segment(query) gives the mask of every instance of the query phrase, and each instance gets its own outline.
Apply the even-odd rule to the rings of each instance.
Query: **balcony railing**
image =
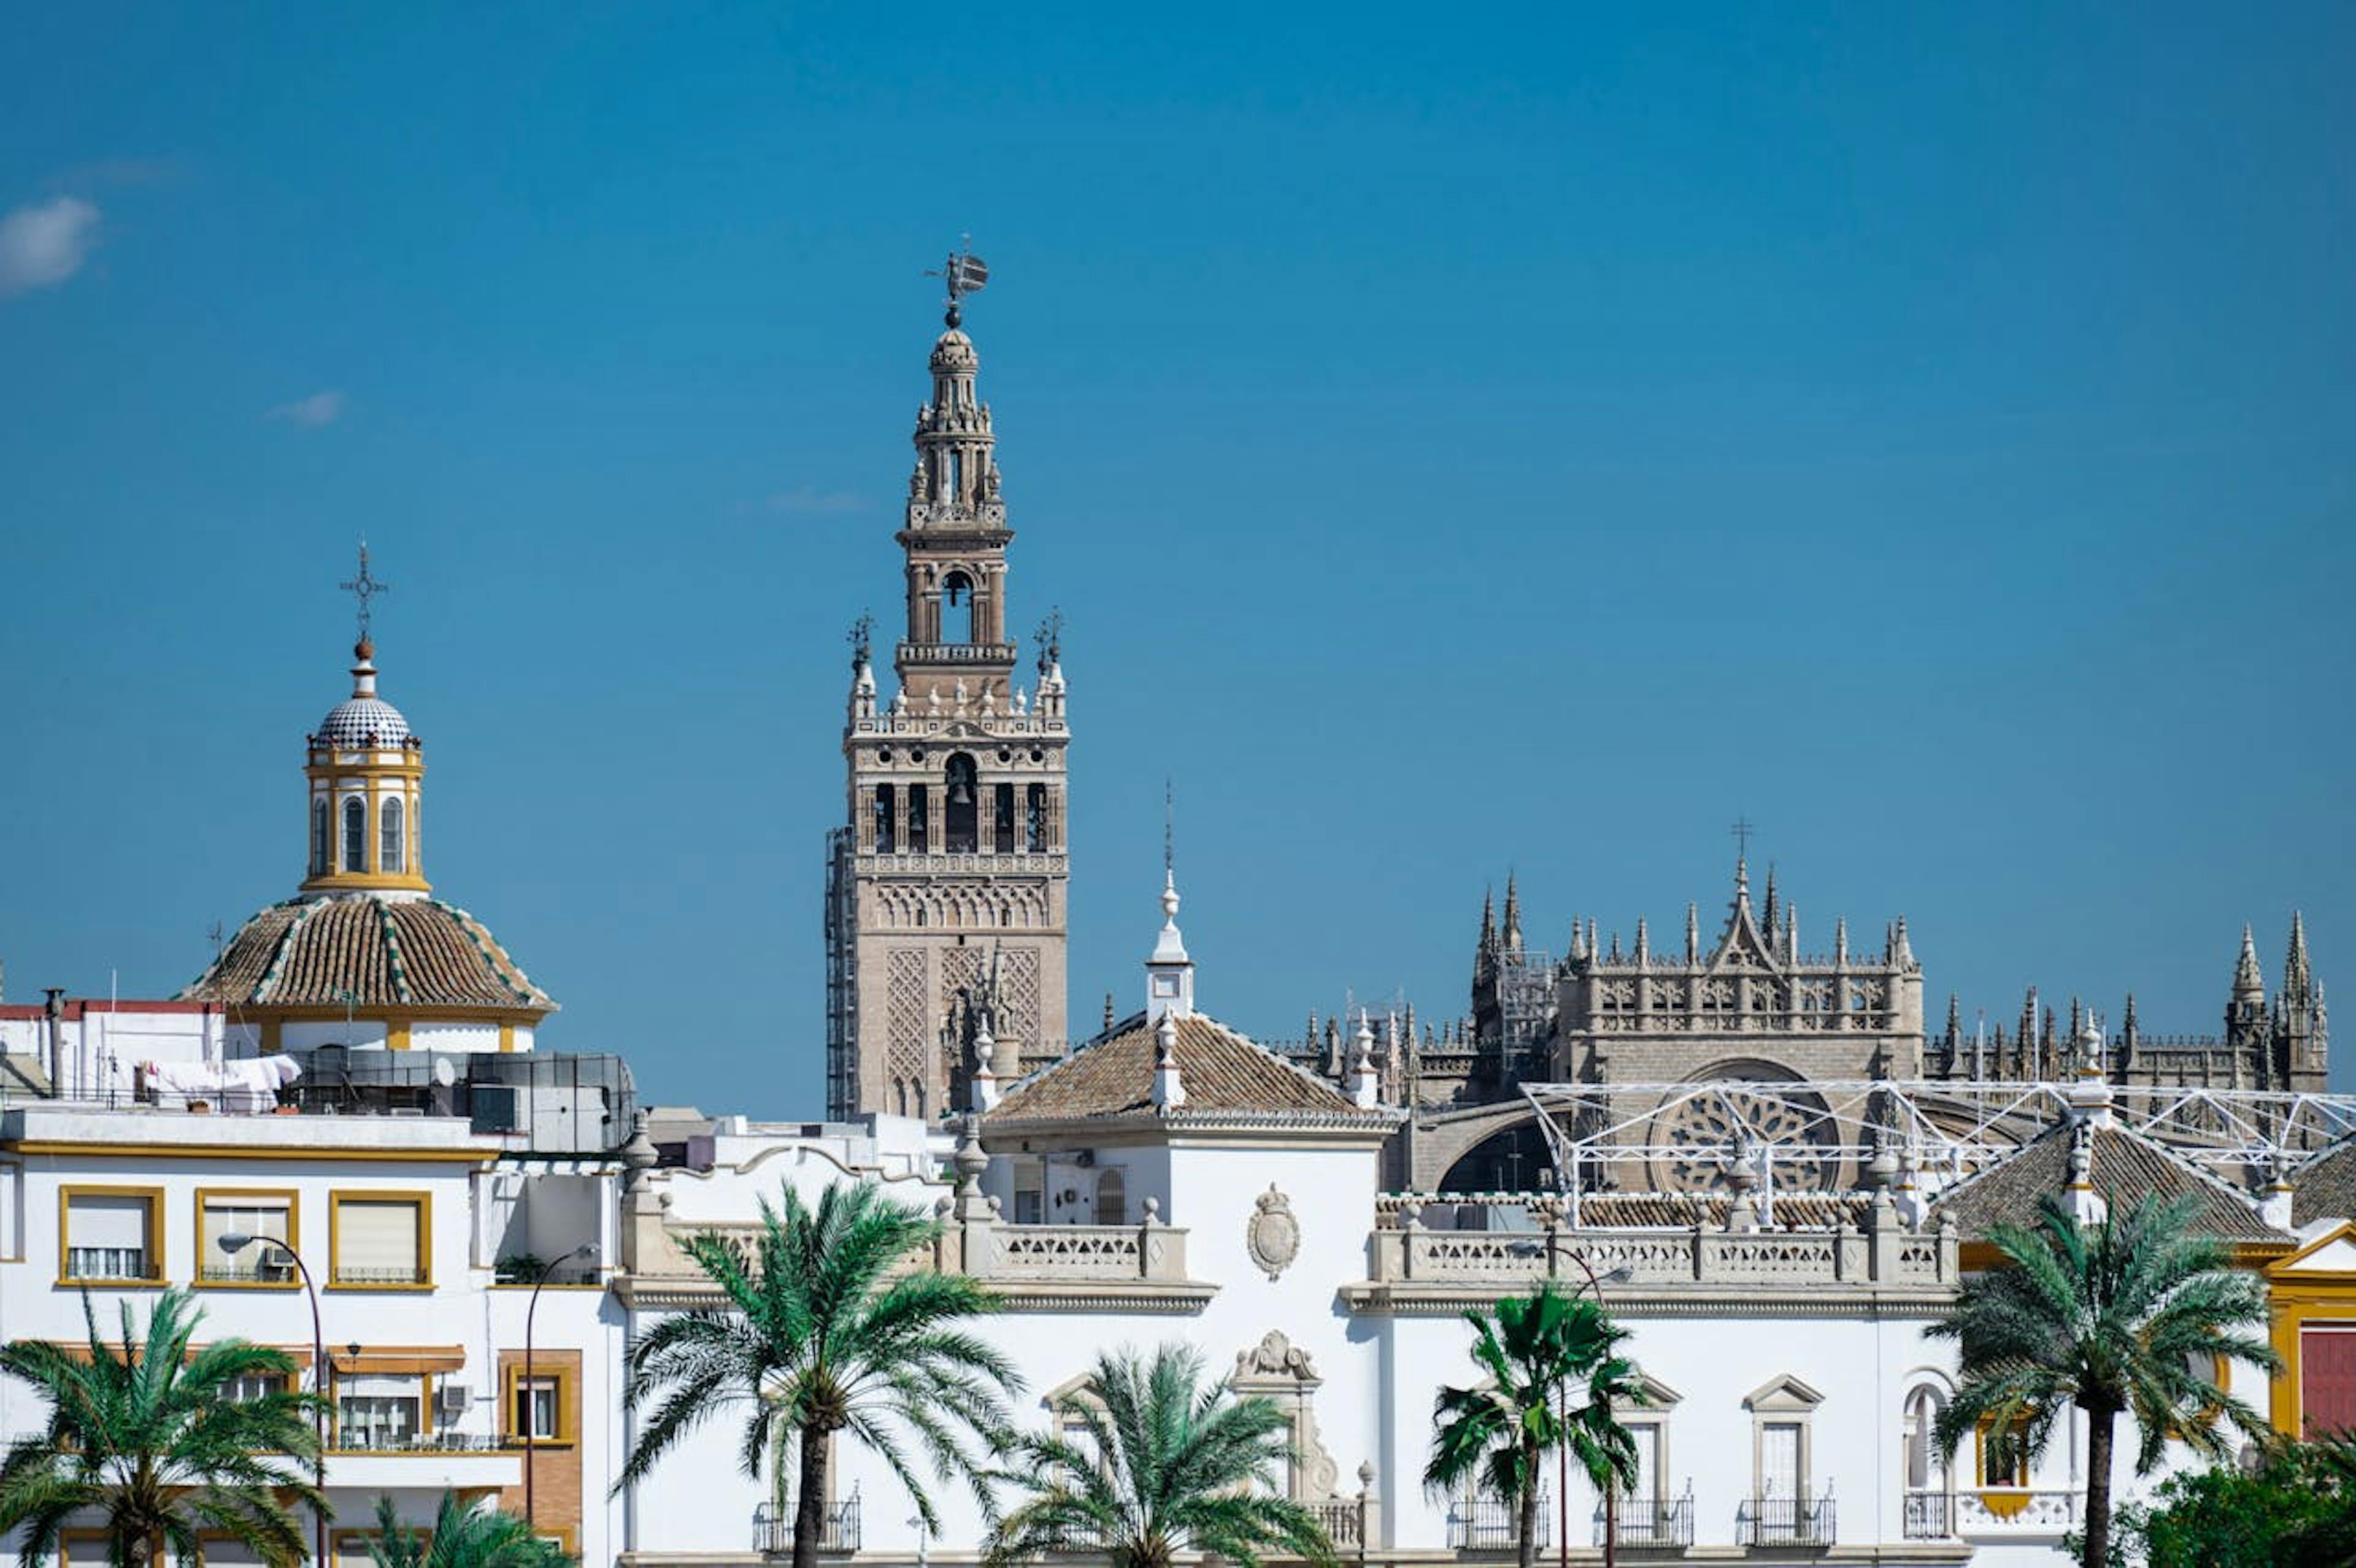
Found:
[[[1695,1502],[1689,1490],[1683,1498],[1670,1499],[1622,1495],[1617,1505],[1615,1541],[1618,1547],[1633,1549],[1691,1547],[1695,1539]],[[1604,1509],[1599,1503],[1594,1515],[1594,1544],[1604,1545],[1607,1523]]]
[[[1309,1504],[1310,1510],[1332,1544],[1337,1548],[1355,1548],[1364,1544],[1362,1527],[1363,1509],[1357,1499],[1335,1499]]]
[[[1746,1499],[1738,1509],[1737,1541],[1745,1546],[1823,1546],[1832,1544],[1836,1538],[1835,1505],[1830,1496],[1816,1499],[1791,1497],[1774,1497]]]
[[[2027,1533],[2058,1533],[2076,1527],[2083,1522],[2083,1495],[2075,1490],[1982,1488],[1977,1491],[1959,1492],[1954,1499],[1954,1533],[1969,1536],[2013,1530]]]
[[[854,1553],[861,1549],[861,1512],[859,1497],[854,1497],[823,1505],[818,1550],[829,1553]],[[757,1507],[754,1518],[755,1549],[766,1557],[788,1557],[793,1553],[797,1505],[790,1499],[778,1509],[766,1503]]]
[[[346,1454],[409,1454],[487,1453],[522,1450],[522,1437],[493,1434],[442,1432],[392,1434],[359,1431],[337,1432],[330,1445],[329,1452]]]
[[[1448,1544],[1452,1550],[1480,1552],[1511,1552],[1518,1545],[1519,1504],[1494,1498],[1459,1499],[1451,1504],[1447,1520]],[[1551,1498],[1542,1490],[1537,1506],[1536,1545],[1542,1549],[1550,1545]]]
[[[1903,1496],[1903,1536],[1910,1540],[1932,1540],[1951,1538],[1954,1534],[1954,1499],[1944,1491],[1910,1491]]]

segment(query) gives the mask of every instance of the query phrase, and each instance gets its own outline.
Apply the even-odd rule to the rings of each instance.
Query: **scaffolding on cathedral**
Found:
[[[1668,1194],[1740,1187],[1822,1193],[1863,1192],[1901,1177],[1927,1200],[2069,1120],[2098,1113],[2118,1127],[2151,1139],[2223,1181],[2244,1189],[2287,1176],[2317,1153],[2356,1134],[2356,1095],[2114,1084],[2089,1075],[2072,1082],[1719,1080],[1663,1083],[1530,1083],[1520,1086],[1548,1147],[1552,1184],[1577,1214],[1580,1197],[1597,1192]]]

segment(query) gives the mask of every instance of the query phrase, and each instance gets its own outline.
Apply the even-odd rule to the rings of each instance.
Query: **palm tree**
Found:
[[[1932,1335],[1958,1340],[1961,1375],[1955,1395],[1937,1418],[1935,1438],[1950,1461],[1965,1437],[1984,1426],[1998,1463],[2041,1455],[2065,1403],[2085,1412],[2088,1426],[2084,1564],[2095,1568],[2108,1562],[2115,1424],[2120,1414],[2131,1415],[2137,1428],[2136,1474],[2149,1474],[2171,1438],[2212,1462],[2230,1451],[2223,1426],[2261,1441],[2268,1430],[2260,1415],[2195,1370],[2235,1360],[2272,1372],[2281,1362],[2264,1336],[2269,1315],[2264,1285],[2255,1276],[2231,1267],[2227,1247],[2188,1229],[2199,1200],[2190,1196],[2164,1205],[2147,1196],[2127,1216],[2081,1223],[2055,1196],[2047,1196],[2038,1230],[1999,1223],[1988,1234],[2007,1264],[1966,1281],[1949,1317],[1931,1328]]]
[[[1535,1565],[1542,1456],[1567,1444],[1590,1476],[1633,1477],[1634,1445],[1612,1412],[1612,1398],[1629,1398],[1634,1370],[1615,1354],[1627,1335],[1594,1300],[1558,1294],[1549,1280],[1530,1296],[1500,1300],[1493,1315],[1476,1308],[1464,1315],[1476,1332],[1472,1356],[1488,1381],[1476,1388],[1442,1387],[1435,1402],[1434,1447],[1423,1475],[1426,1488],[1443,1494],[1474,1480],[1517,1509],[1520,1568]],[[1568,1415],[1571,1388],[1587,1383],[1589,1403],[1575,1418]]]
[[[739,1454],[744,1474],[758,1478],[764,1458],[796,1441],[798,1481],[792,1538],[794,1568],[813,1568],[824,1521],[829,1438],[842,1432],[878,1454],[907,1488],[928,1531],[939,1528],[933,1503],[913,1468],[905,1445],[911,1435],[940,1478],[963,1477],[989,1511],[985,1462],[967,1448],[971,1436],[994,1454],[1009,1428],[1003,1398],[1022,1385],[1008,1358],[963,1327],[1000,1303],[964,1275],[896,1271],[938,1235],[937,1222],[867,1185],[830,1186],[811,1207],[788,1185],[780,1210],[763,1200],[759,1230],[748,1246],[712,1232],[692,1237],[684,1249],[725,1297],[725,1306],[690,1311],[660,1321],[630,1352],[625,1398],[632,1410],[653,1406],[615,1488],[643,1479],[680,1437],[725,1407],[748,1410]]]
[[[109,1562],[117,1568],[146,1568],[160,1546],[185,1563],[198,1560],[199,1531],[224,1533],[270,1564],[293,1564],[306,1557],[302,1530],[287,1504],[296,1499],[322,1509],[325,1501],[306,1472],[317,1455],[316,1397],[292,1392],[299,1369],[286,1353],[236,1339],[193,1348],[203,1316],[185,1291],[166,1288],[153,1303],[143,1341],[129,1301],[122,1303],[119,1343],[102,1338],[88,1292],[83,1296],[87,1348],[23,1339],[0,1349],[0,1371],[33,1387],[50,1406],[44,1429],[16,1440],[0,1460],[0,1531],[22,1528],[19,1563],[32,1568],[57,1553],[61,1532],[71,1516],[95,1510],[105,1518]]]
[[[1009,1450],[1013,1466],[1001,1477],[1032,1494],[997,1522],[986,1548],[985,1563],[994,1568],[1046,1552],[1079,1550],[1107,1553],[1113,1568],[1167,1568],[1180,1552],[1195,1552],[1250,1568],[1271,1548],[1321,1565],[1334,1562],[1332,1543],[1312,1511],[1275,1489],[1285,1466],[1295,1457],[1287,1413],[1266,1396],[1234,1397],[1225,1381],[1205,1386],[1200,1355],[1183,1344],[1164,1344],[1147,1361],[1130,1349],[1100,1354],[1086,1389],[1055,1398],[1055,1413],[1086,1433],[1086,1445],[1058,1434],[1020,1435]]]
[[[376,1509],[378,1536],[366,1543],[374,1568],[573,1568],[575,1560],[551,1542],[534,1534],[530,1525],[520,1516],[498,1510],[486,1500],[464,1501],[445,1488],[429,1537],[400,1523],[392,1499],[380,1495]]]
[[[1586,1398],[1569,1410],[1565,1438],[1572,1456],[1601,1496],[1605,1527],[1603,1548],[1604,1568],[1615,1568],[1620,1499],[1639,1479],[1639,1458],[1633,1436],[1617,1417],[1620,1407],[1644,1407],[1652,1403],[1633,1363],[1610,1349],[1586,1372]],[[1603,1318],[1602,1332],[1610,1348],[1630,1337],[1630,1331]]]

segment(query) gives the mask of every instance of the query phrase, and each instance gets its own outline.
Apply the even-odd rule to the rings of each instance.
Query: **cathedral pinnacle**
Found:
[[[2234,1001],[2263,1003],[2265,996],[2263,980],[2251,928],[2245,923],[2233,983],[2232,995]]]
[[[1523,938],[1517,885],[1515,874],[1509,871],[1504,914],[1503,944],[1505,951],[1510,954],[1518,954],[1523,948]]]
[[[2314,987],[2301,912],[2294,911],[2283,983],[2282,1000],[2286,1006],[2294,1008],[2305,1005],[2309,999]]]

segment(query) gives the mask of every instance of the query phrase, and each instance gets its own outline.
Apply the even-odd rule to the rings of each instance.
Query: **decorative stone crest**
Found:
[[[1255,1347],[1237,1353],[1236,1373],[1238,1379],[1280,1375],[1300,1382],[1317,1383],[1320,1380],[1308,1352],[1293,1345],[1281,1330],[1269,1330]]]
[[[1256,1211],[1248,1223],[1246,1243],[1255,1264],[1274,1282],[1296,1258],[1300,1243],[1300,1231],[1287,1198],[1273,1184],[1256,1200]]]

